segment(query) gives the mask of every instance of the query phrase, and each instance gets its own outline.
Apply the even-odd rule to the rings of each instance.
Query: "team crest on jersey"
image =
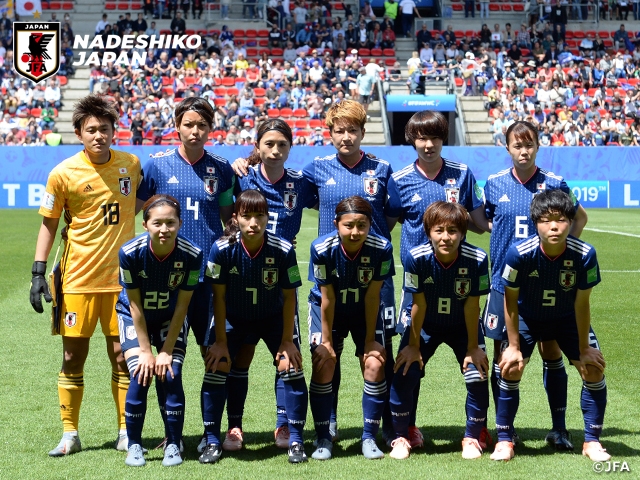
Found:
[[[560,285],[565,289],[570,289],[575,285],[576,281],[576,272],[572,270],[561,270],[560,273],[560,279],[559,277]]]
[[[185,276],[185,272],[183,271],[179,271],[177,272],[170,272],[169,276],[168,285],[171,290],[173,290],[179,286],[182,282]]]
[[[61,27],[59,22],[13,22],[13,39],[15,52],[13,60],[15,70],[22,76],[37,83],[41,82],[57,73],[60,66],[60,37]]]
[[[462,297],[466,297],[469,295],[471,284],[471,280],[466,278],[455,278],[455,291],[457,296]]]
[[[295,209],[297,205],[297,198],[298,194],[294,191],[285,191],[284,194],[284,205],[287,210],[291,211]]]
[[[210,195],[214,195],[217,191],[218,183],[218,178],[214,176],[205,176],[204,179],[204,188],[206,192]]]
[[[373,275],[373,268],[369,267],[358,267],[358,279],[360,283],[367,286],[372,279]]]
[[[262,271],[262,283],[268,287],[272,287],[276,285],[278,281],[278,268],[263,268]]]
[[[77,316],[76,312],[66,312],[64,318],[64,324],[68,327],[74,327],[76,324]]]
[[[128,196],[131,192],[131,181],[130,177],[120,177],[119,180],[120,191],[124,196]]]
[[[446,200],[449,203],[459,203],[460,197],[460,188],[445,188]]]
[[[365,193],[370,196],[374,196],[377,194],[378,190],[378,179],[371,177],[365,177],[364,179],[363,177],[364,187]]]
[[[494,330],[497,327],[498,323],[498,316],[495,314],[488,314],[487,316],[486,325],[490,330]]]
[[[125,330],[125,335],[128,340],[132,340],[136,338],[137,336],[134,326],[127,326]]]

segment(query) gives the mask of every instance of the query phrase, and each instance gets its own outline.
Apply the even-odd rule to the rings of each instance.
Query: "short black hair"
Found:
[[[572,222],[575,216],[575,210],[574,203],[570,195],[559,189],[552,190],[544,190],[534,196],[531,204],[530,217],[534,223],[538,223],[541,218],[552,213],[560,214]]]

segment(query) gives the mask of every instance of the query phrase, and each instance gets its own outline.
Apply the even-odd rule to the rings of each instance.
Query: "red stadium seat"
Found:
[[[268,57],[269,56],[271,55],[271,51],[268,49],[260,49],[258,52],[258,54],[261,58],[265,53]]]
[[[247,57],[256,57],[258,54],[258,49],[256,48],[248,48],[246,49],[247,55]]]
[[[257,31],[257,36],[263,38],[268,38],[269,36],[269,30],[265,29],[261,29]]]
[[[258,47],[268,47],[269,45],[269,40],[267,39],[258,39],[258,43],[257,41]]]
[[[129,5],[124,3],[119,3],[117,7],[118,10],[126,11],[129,10]]]
[[[235,96],[239,95],[239,89],[235,87],[231,87],[227,89],[227,96]]]
[[[142,8],[142,3],[134,2],[131,5],[131,9],[134,10],[141,10]]]
[[[322,121],[318,119],[312,119],[310,120],[309,121],[309,128],[316,129],[314,128],[321,127],[322,129]]]
[[[62,9],[62,5],[61,2],[49,2],[49,8],[52,10],[60,10]]]
[[[500,6],[495,4],[490,4],[489,6],[489,10],[492,11],[498,11],[500,10]]]
[[[513,9],[511,5],[506,4],[504,5],[500,5],[500,10],[504,12],[511,12]]]
[[[395,57],[396,55],[396,53],[394,49],[390,48],[386,48],[384,49],[383,50],[383,54],[384,56]]]
[[[223,130],[217,130],[212,132],[212,136],[215,140],[219,135],[222,135],[223,139],[226,138],[227,132]]]
[[[298,108],[298,109],[293,110],[293,116],[299,118],[304,118],[308,116],[307,112],[306,110],[302,108]]]
[[[523,6],[525,5],[517,4],[513,6],[514,13],[515,12],[523,12],[525,7]]]
[[[62,5],[62,9],[65,10],[73,10],[74,6],[75,5],[71,2],[63,2]]]
[[[172,85],[173,83],[173,79],[170,77],[162,77],[162,82],[163,86]],[[148,81],[150,80],[150,76],[147,80]]]
[[[32,108],[30,112],[30,115],[35,117],[39,117],[41,113],[42,108]]]
[[[105,10],[116,10],[116,4],[114,3],[106,3],[105,6]]]
[[[68,81],[68,78],[65,76],[57,76],[57,79],[61,87],[67,85]]]
[[[386,58],[384,61],[385,65],[388,66],[394,66],[396,60],[393,58]]]
[[[298,130],[294,132],[294,136],[297,137],[309,137],[311,133],[307,130]]]
[[[117,133],[117,138],[120,140],[128,140],[132,138],[132,132],[129,130],[118,130]]]
[[[266,103],[266,98],[262,97],[258,97],[260,98],[254,98],[254,104],[256,107],[260,107]]]
[[[358,49],[358,53],[361,57],[363,56],[367,56],[371,55],[371,53],[370,49],[366,48],[360,48]]]
[[[191,86],[195,84],[196,83],[196,79],[197,78],[188,76],[184,78],[185,82],[185,83],[187,86]]]
[[[242,29],[236,29],[232,32],[234,36],[235,37],[245,37],[245,31]]]
[[[452,10],[458,12],[460,12],[464,10],[464,6],[460,4],[455,3],[451,5]]]
[[[43,10],[49,10],[49,5],[47,1],[42,1],[41,4]]]
[[[170,96],[174,95],[174,92],[173,87],[169,86],[164,86],[162,90],[163,92]]]
[[[217,98],[213,100],[215,105],[220,107],[221,106],[225,106],[226,104],[226,100],[223,98]]]
[[[330,139],[331,137],[331,132],[328,130],[323,130],[322,134],[325,139]]]
[[[222,80],[222,85],[225,86],[235,86],[235,79],[232,77],[223,77]]]
[[[307,120],[295,120],[294,128],[302,129],[306,129],[308,125],[308,124]]]
[[[586,36],[585,32],[581,31],[574,31],[573,34],[575,39],[581,39],[579,40],[586,38]]]
[[[267,112],[269,118],[279,118],[280,116],[280,110],[276,108],[274,109],[268,109]]]
[[[607,31],[603,31],[599,32],[600,37],[604,39],[606,38],[610,38],[610,33]]]
[[[195,30],[191,29],[186,29],[185,32],[185,34],[191,36],[191,35],[195,35]]]
[[[290,108],[286,107],[281,109],[280,110],[280,116],[283,118],[287,119],[292,117],[293,115],[293,110]]]
[[[256,97],[264,97],[266,92],[266,89],[257,87],[253,89],[253,92]]]
[[[273,56],[277,57],[282,56],[284,52],[282,48],[272,48],[271,53]]]
[[[289,127],[293,129],[295,124],[295,121],[291,119],[286,119],[285,121]]]
[[[247,29],[245,32],[245,37],[248,38],[256,38],[258,35],[257,30],[251,29]]]
[[[375,57],[379,57],[383,55],[383,50],[379,48],[372,48],[371,51],[371,55]]]

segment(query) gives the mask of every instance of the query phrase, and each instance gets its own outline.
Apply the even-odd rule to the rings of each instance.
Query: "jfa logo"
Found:
[[[13,22],[14,34],[14,68],[20,75],[37,83],[55,75],[58,71],[60,66],[60,22]]]

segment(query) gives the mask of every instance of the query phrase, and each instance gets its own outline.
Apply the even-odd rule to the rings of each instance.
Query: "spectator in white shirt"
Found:
[[[56,84],[55,80],[50,80],[45,91],[45,107],[53,107],[57,109],[61,108],[61,94],[59,86]]]

